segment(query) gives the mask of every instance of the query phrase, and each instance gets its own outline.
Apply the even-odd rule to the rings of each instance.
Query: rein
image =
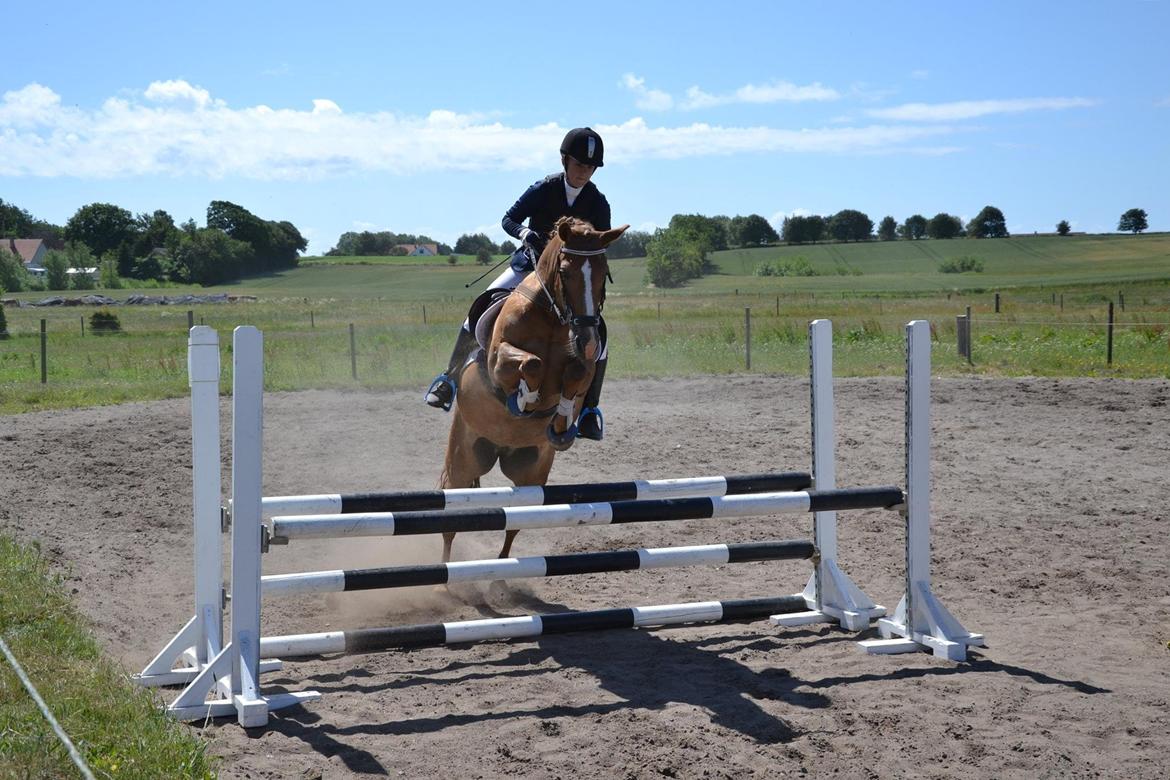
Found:
[[[563,304],[566,311],[562,311],[540,275],[534,271],[535,276],[548,301],[549,309],[561,325],[569,325],[573,327],[596,327],[600,320],[600,314],[590,316],[582,315],[575,315],[567,301]],[[605,254],[607,250],[603,248],[594,250],[584,250],[572,249],[562,246],[558,252],[566,255],[587,257]],[[541,303],[517,287],[516,291],[534,303]]]

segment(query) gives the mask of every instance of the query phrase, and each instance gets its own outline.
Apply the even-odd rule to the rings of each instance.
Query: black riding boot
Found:
[[[424,397],[424,401],[430,406],[449,411],[457,393],[457,384],[460,370],[474,350],[478,345],[474,334],[461,327],[446,371],[435,378]]]
[[[596,362],[595,373],[591,384],[585,395],[582,411],[578,421],[577,437],[600,441],[604,438],[604,423],[602,414],[599,408],[599,402],[608,358]]]

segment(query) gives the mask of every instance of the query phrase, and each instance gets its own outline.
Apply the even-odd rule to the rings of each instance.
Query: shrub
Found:
[[[456,265],[458,261],[457,255],[450,254],[447,259],[448,265]]]
[[[981,273],[984,269],[983,261],[976,257],[969,255],[946,259],[938,267],[940,272],[945,273],[961,273],[970,272]]]
[[[6,317],[3,305],[0,303],[0,340],[8,339],[9,335],[7,331],[7,324]]]
[[[766,261],[758,265],[755,270],[755,276],[772,276],[791,277],[802,276],[807,277],[819,275],[804,256],[797,256],[788,260],[778,261]]]
[[[121,327],[120,322],[116,314],[108,309],[103,308],[94,312],[90,318],[90,330],[95,334],[104,334],[121,332]]]
[[[476,262],[482,265],[486,265],[490,264],[492,260],[492,256],[488,249],[482,248],[476,252]]]

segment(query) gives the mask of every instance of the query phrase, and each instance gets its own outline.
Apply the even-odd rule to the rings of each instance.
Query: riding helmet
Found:
[[[582,164],[591,165],[599,168],[603,166],[603,144],[600,134],[588,127],[571,129],[565,136],[560,148],[561,154],[570,156]]]

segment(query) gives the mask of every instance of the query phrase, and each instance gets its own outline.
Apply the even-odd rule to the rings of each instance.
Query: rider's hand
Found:
[[[522,239],[523,243],[531,249],[535,257],[539,257],[542,252],[546,242],[542,238],[541,236],[531,229],[526,229]]]

